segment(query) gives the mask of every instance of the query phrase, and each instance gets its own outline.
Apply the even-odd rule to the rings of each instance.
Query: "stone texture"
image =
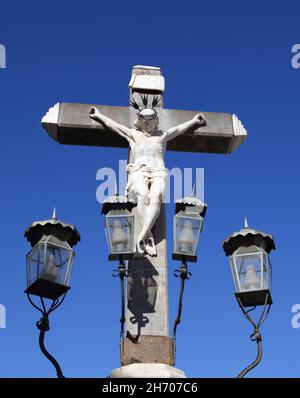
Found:
[[[153,229],[153,233],[156,245],[157,253],[157,257],[146,256],[140,259],[130,260],[128,264],[129,275],[127,279],[127,300],[126,323],[127,332],[134,337],[144,335],[168,336],[169,332],[168,301],[168,277],[167,254],[165,210],[164,204],[162,205],[160,214]],[[139,232],[136,225],[136,232]]]
[[[121,366],[129,365],[135,363],[160,363],[169,365],[174,366],[174,359],[173,342],[171,338],[167,336],[141,336],[137,341],[133,341],[129,338],[125,338],[124,342],[122,355],[121,360]]]
[[[237,149],[247,136],[247,132],[235,115],[224,113],[162,109],[158,109],[157,111],[162,129],[167,129],[185,121],[189,120],[198,113],[203,113],[207,122],[207,127],[189,130],[184,134],[170,141],[167,146],[168,150],[178,151],[216,153],[230,153]],[[61,144],[70,145],[100,146],[109,147],[128,147],[128,142],[123,138],[118,135],[107,130],[91,119],[88,113],[91,105],[87,104],[69,103],[62,103],[56,105],[53,110],[43,117],[42,124],[45,129],[52,138]],[[126,126],[131,127],[136,117],[136,113],[134,109],[126,107],[118,107],[99,105],[95,105],[101,113]]]

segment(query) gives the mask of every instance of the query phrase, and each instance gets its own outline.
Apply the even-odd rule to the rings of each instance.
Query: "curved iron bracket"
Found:
[[[56,359],[48,352],[45,346],[44,341],[45,337],[45,333],[50,330],[49,315],[60,306],[63,302],[65,298],[67,293],[64,294],[61,299],[56,299],[52,301],[52,303],[48,309],[46,309],[46,305],[43,297],[40,297],[40,302],[41,300],[42,307],[40,307],[34,303],[28,292],[27,297],[31,305],[39,311],[41,312],[42,316],[36,325],[40,332],[39,337],[39,346],[42,352],[47,359],[51,362],[55,369],[58,378],[66,378],[63,374],[60,366]]]
[[[269,294],[267,292],[264,305],[263,310],[259,319],[257,323],[250,317],[249,312],[253,311],[256,307],[256,306],[247,311],[244,307],[241,301],[237,296],[238,303],[245,317],[252,325],[254,330],[250,337],[251,341],[256,341],[257,345],[257,355],[254,361],[250,364],[238,374],[237,378],[242,378],[259,364],[262,358],[263,353],[262,348],[262,337],[260,332],[260,328],[263,323],[266,319],[270,311],[271,304],[268,305],[268,298]]]
[[[175,363],[176,353],[176,334],[178,325],[181,323],[181,319],[183,302],[183,297],[185,284],[185,280],[191,278],[192,274],[188,271],[188,267],[186,261],[182,261],[182,265],[179,271],[178,269],[174,271],[174,276],[176,277],[180,277],[181,280],[180,285],[180,289],[178,306],[178,310],[177,317],[174,323],[173,330],[173,343],[174,361]]]
[[[113,270],[112,275],[114,277],[119,277],[120,279],[121,295],[121,312],[120,323],[121,325],[120,332],[121,356],[122,357],[123,350],[125,323],[126,318],[125,317],[125,293],[124,278],[128,276],[129,272],[126,268],[122,258],[120,258],[119,266],[118,269]]]

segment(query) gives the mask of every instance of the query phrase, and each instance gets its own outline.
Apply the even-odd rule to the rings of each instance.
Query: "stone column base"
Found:
[[[127,337],[124,340],[123,351],[121,355],[121,366],[124,366],[136,363],[155,363],[164,364],[172,366],[175,364],[174,355],[173,345],[173,341],[171,337],[167,336],[161,336],[143,335],[138,337],[138,342],[134,342]]]
[[[136,363],[125,366],[123,366],[112,371],[108,377],[111,378],[186,378],[185,373],[181,370],[165,364],[155,363]]]

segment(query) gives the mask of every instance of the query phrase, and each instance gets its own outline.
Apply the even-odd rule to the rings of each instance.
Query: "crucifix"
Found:
[[[167,173],[164,164],[164,150],[228,154],[237,149],[247,136],[247,132],[237,117],[227,113],[201,112],[163,109],[163,96],[165,89],[165,83],[160,68],[139,65],[134,67],[129,85],[131,107],[118,107],[72,103],[60,103],[51,108],[42,120],[42,125],[53,139],[61,144],[129,148],[127,195],[133,194],[138,204],[136,210],[137,229],[136,244],[136,257],[128,262],[126,321],[126,336],[121,353],[121,364],[123,368],[137,363],[144,364],[162,364],[173,367],[175,363],[173,345],[169,332],[168,305],[168,277],[165,209],[163,199],[167,177]]]

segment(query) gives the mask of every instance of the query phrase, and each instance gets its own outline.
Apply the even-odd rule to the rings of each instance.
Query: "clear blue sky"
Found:
[[[34,324],[40,316],[29,304],[23,291],[25,287],[25,255],[29,249],[22,232],[33,220],[47,218],[55,205],[61,218],[77,225],[83,240],[76,248],[77,255],[72,280],[72,288],[64,304],[52,317],[51,330],[47,336],[47,346],[60,362],[67,377],[104,377],[119,364],[119,283],[110,276],[114,263],[108,263],[102,216],[95,195],[97,187],[96,172],[101,167],[117,167],[119,157],[126,160],[127,150],[61,146],[49,138],[39,123],[42,116],[55,102],[73,102],[128,105],[128,83],[133,64],[160,65],[166,78],[165,108],[237,113],[249,132],[248,140],[232,156],[168,153],[165,159],[168,167],[205,167],[205,197],[208,207],[197,264],[191,265],[193,277],[187,284],[182,323],[178,330],[177,366],[193,377],[233,377],[256,356],[256,346],[248,339],[252,329],[242,315],[234,297],[230,270],[221,245],[223,239],[242,226],[244,215],[248,216],[250,226],[273,233],[278,251],[272,253],[274,304],[269,318],[262,328],[264,354],[263,363],[250,375],[260,377],[299,376],[300,330],[291,328],[291,307],[300,302],[299,225],[300,190],[299,143],[300,70],[291,68],[291,46],[300,42],[299,19],[300,5],[297,1],[271,2],[209,1],[186,1],[176,5],[175,1],[129,2],[91,2],[4,2],[0,14],[0,42],[7,47],[7,69],[0,69],[0,140],[1,221],[0,302],[7,307],[7,329],[0,329],[0,377],[55,377],[54,370],[38,349],[38,332]],[[170,244],[170,317],[173,323],[177,306],[178,280],[171,275],[179,263],[172,262]],[[171,237],[174,206],[170,204],[168,212],[169,237]]]

